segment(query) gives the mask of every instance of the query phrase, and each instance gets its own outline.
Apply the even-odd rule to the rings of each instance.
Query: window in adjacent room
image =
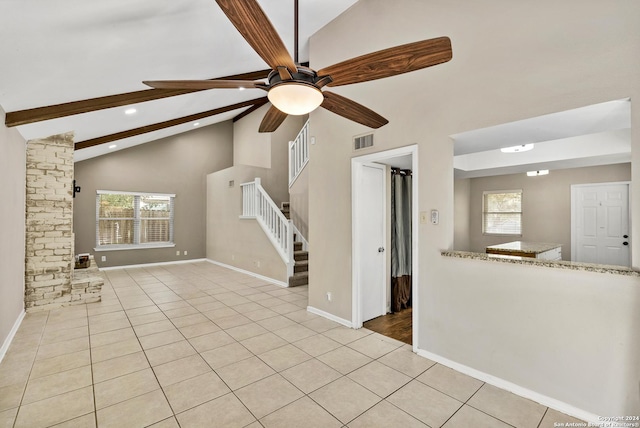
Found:
[[[512,190],[510,191],[487,191],[483,192],[483,234],[510,235],[522,235],[522,190]]]
[[[174,235],[173,228],[175,195],[171,194],[98,191],[96,201],[96,249],[104,250],[109,249],[124,249],[173,246]]]

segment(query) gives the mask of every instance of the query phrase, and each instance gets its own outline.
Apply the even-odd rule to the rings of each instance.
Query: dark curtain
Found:
[[[391,196],[391,274],[391,312],[397,312],[405,308],[411,307],[411,282],[412,266],[411,243],[412,229],[411,218],[411,198],[412,180],[411,171],[392,169]]]

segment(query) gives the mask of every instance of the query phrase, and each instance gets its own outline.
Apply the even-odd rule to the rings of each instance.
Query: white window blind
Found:
[[[158,194],[123,192],[98,191],[96,201],[96,245],[102,249],[113,247],[137,247],[152,246],[162,244],[173,244],[174,234],[173,228],[175,195],[169,194]]]
[[[522,190],[513,190],[511,191],[488,191],[483,193],[483,234],[489,234],[512,235],[522,235]]]

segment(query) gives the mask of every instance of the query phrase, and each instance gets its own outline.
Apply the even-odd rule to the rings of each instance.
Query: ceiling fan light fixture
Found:
[[[295,81],[287,82],[285,81],[271,87],[268,93],[268,100],[277,108],[284,113],[291,115],[303,115],[311,112],[321,105],[324,100],[322,92],[316,87],[306,83],[300,83]]]

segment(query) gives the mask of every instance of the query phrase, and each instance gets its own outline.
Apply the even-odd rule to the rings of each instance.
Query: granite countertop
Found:
[[[628,267],[611,265],[604,265],[566,261],[555,261],[524,257],[478,253],[462,251],[445,250],[440,252],[442,256],[447,257],[471,259],[505,263],[542,266],[546,267],[563,269],[578,270],[593,272],[624,275],[640,277],[640,272]]]
[[[507,243],[502,244],[487,246],[486,248],[487,250],[508,251],[515,251],[525,253],[537,254],[560,247],[561,247],[561,244],[555,243],[525,242],[527,241],[514,241]]]

